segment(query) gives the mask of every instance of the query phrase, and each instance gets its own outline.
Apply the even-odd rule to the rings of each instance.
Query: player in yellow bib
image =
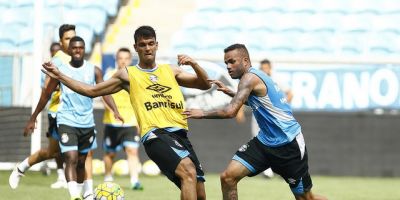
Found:
[[[115,119],[114,114],[108,107],[106,107],[103,119],[103,123],[105,124],[104,133],[103,147],[105,154],[103,158],[105,166],[105,174],[104,181],[113,181],[113,179],[111,171],[113,162],[116,152],[122,149],[126,152],[128,162],[130,177],[131,188],[134,190],[141,190],[144,188],[139,181],[139,172],[138,168],[139,164],[139,159],[138,152],[140,136],[135,113],[130,102],[130,97],[128,92],[122,90],[111,95],[112,96],[120,114],[124,119],[124,123]],[[104,75],[104,80],[111,78],[119,69],[123,69],[127,66],[130,66],[132,61],[132,56],[130,50],[126,48],[120,48],[116,54],[117,69],[110,70]]]
[[[198,199],[206,199],[204,184],[204,173],[191,144],[187,136],[188,127],[187,122],[182,114],[185,108],[185,102],[181,91],[180,86],[205,90],[211,88],[206,72],[200,67],[196,61],[185,55],[178,55],[178,65],[190,65],[196,74],[189,73],[176,66],[157,64],[155,61],[158,45],[155,32],[153,28],[149,26],[142,26],[135,30],[134,36],[135,42],[134,46],[135,50],[138,54],[139,62],[136,66],[127,67],[116,72],[113,77],[100,84],[93,86],[81,83],[63,74],[51,63],[44,63],[43,66],[47,71],[45,72],[52,77],[59,80],[64,84],[73,90],[83,95],[94,97],[115,93],[123,89],[129,92],[130,96],[130,100],[136,114],[142,138],[141,138],[147,154],[159,167],[163,173],[181,189],[181,199],[191,200]]]

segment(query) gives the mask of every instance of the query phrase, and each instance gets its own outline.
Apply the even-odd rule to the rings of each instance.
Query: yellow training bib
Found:
[[[58,109],[60,103],[60,99],[61,91],[59,90],[55,90],[52,94],[49,105],[49,109],[48,107],[49,112],[56,113]],[[53,57],[52,59],[60,59],[62,63],[69,63],[71,59],[71,57],[67,54],[65,53],[61,50],[59,50]]]
[[[185,106],[183,95],[171,69],[170,65],[165,64],[156,66],[155,68],[150,70],[142,69],[137,66],[131,66],[127,68],[130,84],[130,97],[132,105],[135,111],[140,129],[141,135],[142,136],[152,129],[157,128],[177,127],[188,130],[187,122],[182,114],[184,110]]]
[[[116,120],[112,111],[107,107],[106,107],[103,119],[103,123],[112,125],[117,126],[137,126],[137,122],[134,110],[133,109],[130,101],[130,97],[128,92],[124,90],[122,90],[118,92],[111,95],[118,109],[118,111],[123,118],[124,119],[124,123],[123,125],[121,121]],[[108,71],[105,75],[105,80],[112,76],[117,70],[114,70],[116,69]]]

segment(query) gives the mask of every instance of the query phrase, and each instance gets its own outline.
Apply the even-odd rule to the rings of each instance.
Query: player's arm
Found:
[[[58,80],[65,85],[74,91],[82,95],[90,97],[95,97],[107,95],[115,93],[123,89],[123,85],[130,82],[125,78],[123,78],[128,76],[123,76],[123,73],[127,73],[126,71],[120,70],[116,73],[108,80],[95,85],[89,85],[73,79],[60,72],[57,67],[50,62],[47,62],[41,65],[46,69],[42,71],[51,77]]]
[[[209,111],[204,111],[200,109],[191,109],[187,110],[182,113],[188,117],[186,118],[192,118],[199,119],[203,118],[210,119],[214,119],[231,118],[235,117],[242,106],[246,101],[248,97],[253,89],[255,84],[254,79],[252,79],[253,74],[247,73],[243,75],[243,76],[239,83],[238,88],[238,90],[236,94],[228,105],[221,109]]]
[[[48,82],[42,90],[38,104],[37,104],[35,109],[30,118],[24,129],[24,136],[26,136],[30,135],[33,131],[35,127],[36,119],[38,115],[45,107],[53,92],[54,91],[55,91],[59,83],[59,81],[55,79],[50,78]]]
[[[123,119],[121,115],[120,115],[116,105],[113,99],[110,95],[109,95],[102,96],[102,97],[105,103],[110,109],[114,113],[114,117],[117,119],[121,120],[123,123]],[[103,78],[103,74],[101,69],[100,68],[96,66],[95,69],[95,78],[96,84],[98,84],[104,82]]]
[[[187,72],[182,69],[183,68],[177,67],[172,67],[176,79],[179,85],[182,86],[190,88],[195,88],[203,90],[206,90],[212,87],[208,80],[208,76],[204,69],[203,69],[199,66],[197,62],[190,57],[185,55],[178,55],[178,65],[190,65],[193,69],[195,71],[196,75]]]
[[[222,92],[231,97],[234,97],[236,94],[237,93],[233,91],[227,87],[225,87],[227,86],[220,81],[218,80],[210,80],[208,81],[212,84],[215,84],[217,86],[217,90]]]

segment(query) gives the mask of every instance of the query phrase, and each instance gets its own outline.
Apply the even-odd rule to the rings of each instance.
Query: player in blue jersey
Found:
[[[271,78],[261,71],[251,67],[251,61],[246,47],[242,44],[233,44],[225,49],[224,61],[225,61],[229,75],[234,79],[240,79],[237,92],[230,90],[220,81],[211,80],[211,82],[217,85],[219,90],[233,98],[229,105],[222,109],[209,111],[204,111],[200,109],[188,109],[184,113],[189,118],[201,119],[202,118],[214,118],[218,119],[235,117],[237,113],[243,104],[250,106],[260,128],[258,135],[242,146],[238,150],[233,157],[231,162],[221,175],[221,183],[224,200],[231,199],[238,199],[237,185],[240,180],[246,176],[254,176],[268,168],[271,167],[273,171],[281,175],[289,185],[296,199],[298,200],[327,199],[324,197],[311,193],[312,181],[308,169],[308,157],[305,144],[300,125],[293,116],[291,109],[284,94]]]

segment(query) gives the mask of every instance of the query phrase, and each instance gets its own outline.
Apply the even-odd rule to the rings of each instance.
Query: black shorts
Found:
[[[183,158],[189,157],[194,164],[196,168],[197,176],[197,181],[205,182],[204,173],[201,165],[196,155],[190,142],[187,137],[187,132],[184,130],[180,130],[173,132],[169,132],[163,129],[158,129],[152,132],[158,137],[148,140],[143,143],[146,152],[150,159],[152,159],[158,166],[164,175],[166,175],[179,189],[181,185],[180,178],[176,176],[175,171],[178,165]]]
[[[140,137],[138,134],[136,127],[133,126],[129,127],[117,127],[106,125],[104,129],[104,132],[103,147],[106,152],[114,152],[119,151],[123,148],[125,147],[129,147],[138,148],[139,146]]]
[[[96,139],[95,131],[94,127],[88,128],[78,128],[60,124],[58,128],[59,137],[60,137],[59,143],[62,154],[63,153],[70,151],[77,151],[81,153],[88,153]]]
[[[239,148],[233,159],[243,164],[252,173],[248,176],[254,176],[270,167],[276,173],[282,176],[289,185],[294,194],[303,194],[303,193],[311,190],[312,186],[312,181],[308,171],[308,157],[302,133],[300,133],[292,142],[278,147],[269,147],[260,142],[256,136],[246,144]]]
[[[57,132],[57,124],[56,115],[52,116],[53,115],[49,113],[48,116],[48,131],[46,133],[46,137],[51,137],[55,139],[55,140],[59,140],[59,136]]]

